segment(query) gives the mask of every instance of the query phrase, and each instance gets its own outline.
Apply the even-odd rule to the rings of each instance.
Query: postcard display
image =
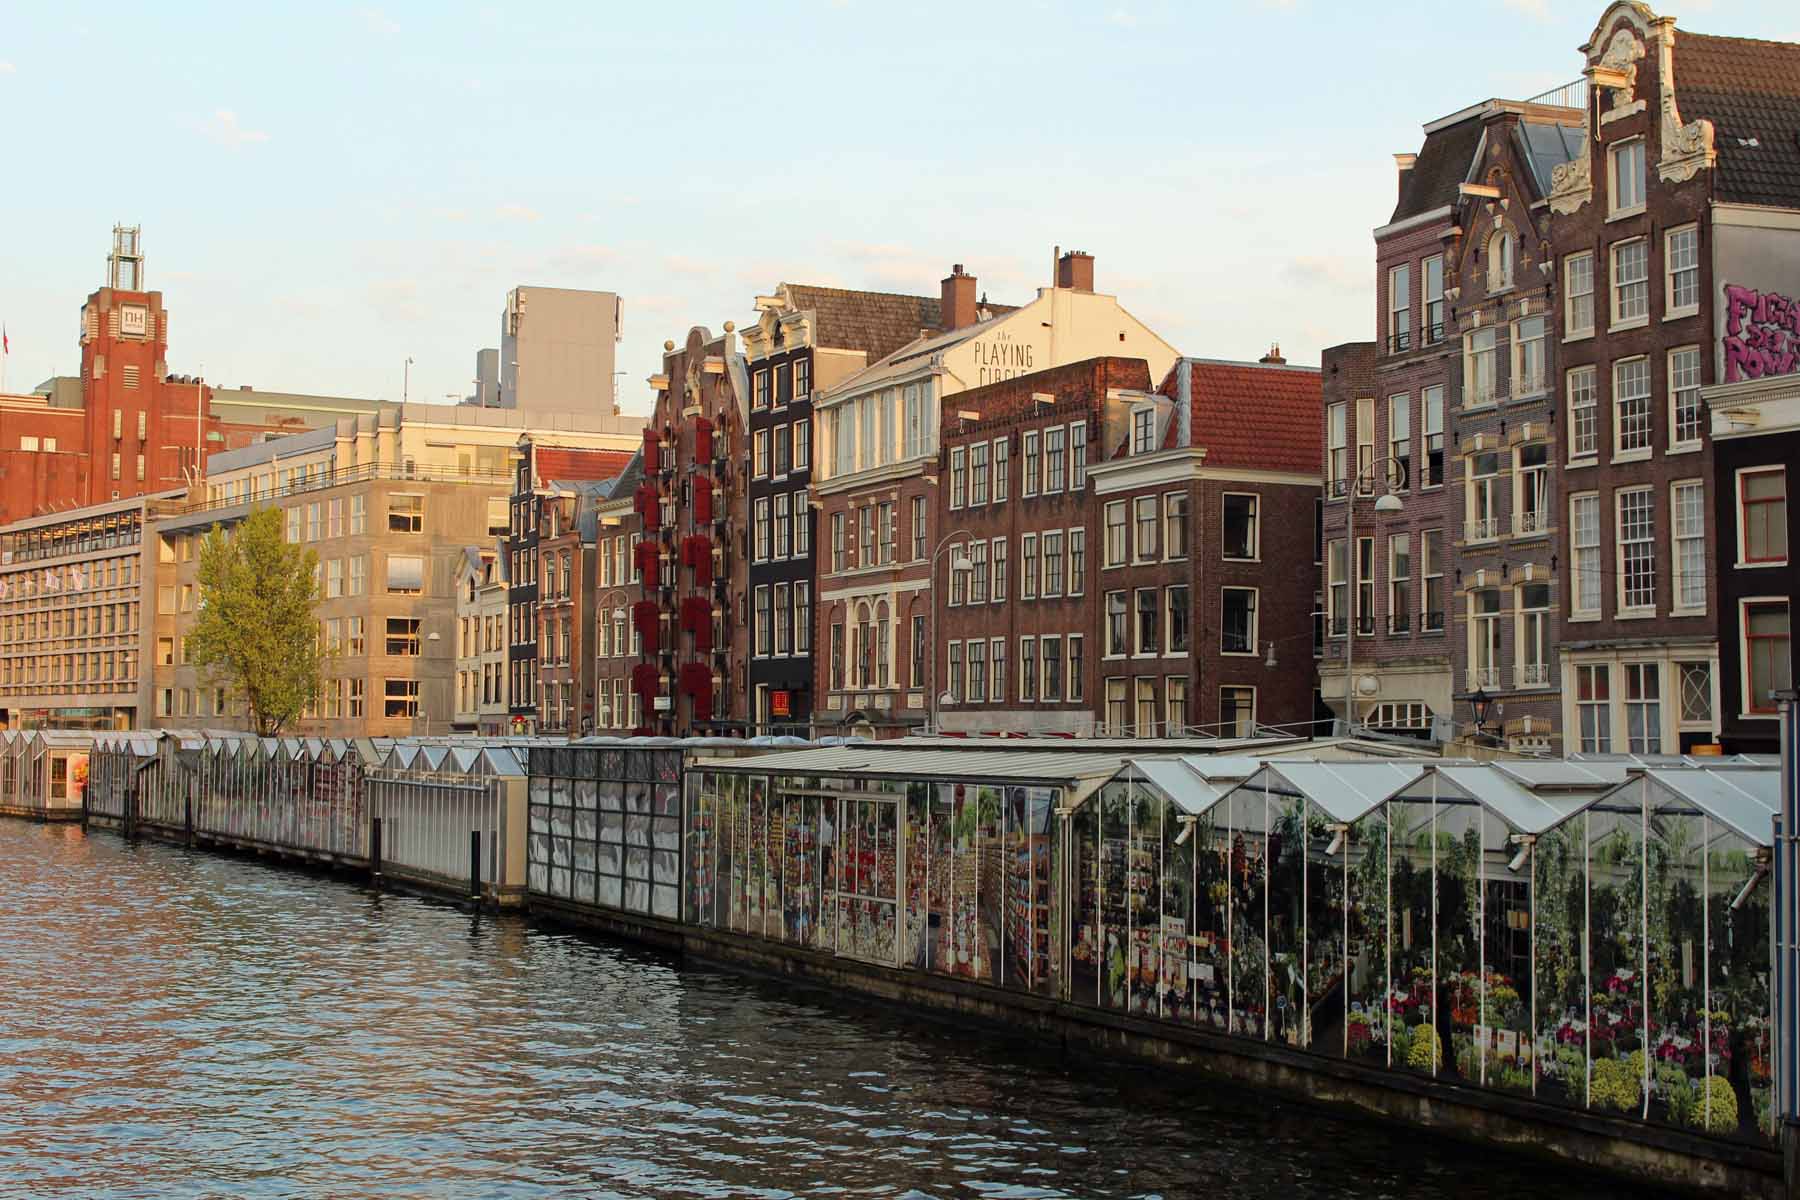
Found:
[[[687,828],[687,916],[690,921],[880,964],[917,969],[1052,995],[1056,993],[1052,948],[1055,789],[872,781],[853,788],[836,779],[699,772],[691,786]]]

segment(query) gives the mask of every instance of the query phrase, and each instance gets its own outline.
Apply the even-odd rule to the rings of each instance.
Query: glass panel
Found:
[[[1188,970],[1191,980],[1191,1002],[1194,1019],[1203,1026],[1223,1033],[1228,1029],[1227,946],[1229,931],[1230,896],[1235,877],[1231,871],[1232,851],[1229,829],[1216,823],[1228,812],[1224,806],[1217,806],[1198,817],[1190,843],[1197,848],[1194,870],[1194,918],[1190,939],[1192,955]]]
[[[1708,982],[1705,1025],[1701,1033],[1707,1046],[1710,1082],[1705,1083],[1691,1119],[1710,1131],[1772,1139],[1775,1135],[1770,969],[1772,883],[1767,872],[1768,854],[1712,822],[1703,827],[1706,841],[1704,876],[1706,957],[1701,969]]]
[[[1102,808],[1107,791],[1118,785],[1109,783],[1080,806],[1070,818],[1071,856],[1071,905],[1069,938],[1071,970],[1070,997],[1078,1004],[1097,1005],[1101,1003],[1105,945],[1100,883],[1101,868],[1099,854]]]
[[[1233,1033],[1260,1039],[1266,1037],[1268,1029],[1267,1015],[1271,1004],[1268,952],[1268,843],[1265,833],[1268,803],[1261,793],[1235,792],[1229,801],[1231,860],[1229,972]]]
[[[1127,1009],[1130,999],[1132,965],[1132,928],[1131,905],[1138,900],[1132,884],[1144,882],[1134,875],[1130,852],[1130,797],[1125,783],[1108,784],[1099,797],[1101,808],[1101,834],[1099,848],[1099,888],[1101,927],[1101,1005],[1108,1008]]]
[[[1384,1013],[1389,977],[1388,831],[1386,809],[1382,806],[1352,825],[1341,850],[1347,913],[1344,1033],[1339,1046],[1332,1046],[1328,1038],[1318,1039],[1318,1047],[1327,1052],[1340,1051],[1347,1057],[1386,1064],[1388,1047],[1388,1023]]]
[[[1432,915],[1435,883],[1436,839],[1436,806],[1428,801],[1393,801],[1388,807],[1391,872],[1389,899],[1392,926],[1390,991],[1391,1062],[1394,1067],[1435,1075],[1444,1039],[1437,1024],[1434,997]]]
[[[1592,1072],[1589,1107],[1602,1112],[1635,1115],[1645,1112],[1645,1013],[1643,999],[1644,846],[1642,836],[1643,817],[1639,808],[1609,807],[1593,809],[1589,817],[1590,898],[1589,911]]]
[[[1587,887],[1585,832],[1588,818],[1584,816],[1540,836],[1532,849],[1533,905],[1535,909],[1534,958],[1537,1089],[1538,1097],[1585,1108],[1587,1099],[1588,1052],[1587,1033],[1587,970],[1583,952]]]

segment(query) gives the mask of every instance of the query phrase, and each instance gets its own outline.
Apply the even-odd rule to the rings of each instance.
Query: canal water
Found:
[[[1396,1197],[1645,1196],[1645,1191],[1380,1125],[1336,1120],[1304,1107],[1168,1073],[1072,1059],[987,1032],[962,1031],[860,1003],[677,963],[625,947],[247,861],[0,819],[0,894],[11,912],[0,932],[0,1197],[924,1197]]]

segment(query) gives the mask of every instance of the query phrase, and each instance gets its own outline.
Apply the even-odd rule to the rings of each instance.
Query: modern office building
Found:
[[[580,421],[593,416],[616,416],[616,350],[620,335],[622,306],[619,296],[609,292],[527,286],[518,286],[507,293],[497,358],[499,407],[531,411],[540,427],[563,427],[559,413]],[[482,360],[477,357],[477,380],[483,379]]]

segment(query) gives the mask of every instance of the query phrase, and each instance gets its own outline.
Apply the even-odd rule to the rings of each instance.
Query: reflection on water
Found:
[[[624,948],[256,864],[0,820],[0,890],[14,911],[0,944],[0,1197],[267,1196],[897,1196],[1508,1197],[1570,1188],[1569,1172],[1318,1114],[1170,1074],[1064,1059],[992,1037],[672,962]],[[1643,1196],[1642,1190],[1582,1183],[1585,1196]]]

